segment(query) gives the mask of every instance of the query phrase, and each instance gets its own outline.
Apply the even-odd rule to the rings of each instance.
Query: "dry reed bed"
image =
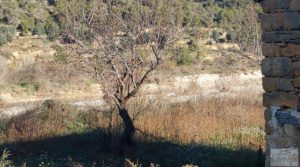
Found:
[[[152,101],[148,101],[143,98],[137,98],[131,101],[130,106],[130,110],[137,128],[143,132],[136,136],[151,140],[158,138],[182,144],[199,143],[218,145],[225,145],[232,146],[236,148],[245,147],[256,149],[264,146],[264,124],[263,109],[259,95],[250,94],[242,94],[238,97],[199,97],[196,99],[180,103],[166,104],[159,100]],[[93,129],[99,128],[120,133],[121,122],[116,112],[104,111],[79,112],[76,108],[69,105],[57,103],[47,102],[38,108],[25,114],[12,119],[5,125],[0,136],[2,142],[9,142],[35,140],[39,140],[56,136],[61,136],[74,133],[81,133]]]
[[[164,104],[157,104],[141,114],[135,122],[138,128],[146,133],[183,144],[195,143],[216,144],[229,145],[239,147],[250,147],[254,149],[257,149],[264,146],[264,123],[263,110],[260,101],[250,100],[243,98],[229,98],[227,99],[211,97],[203,97],[194,101],[190,101],[178,104],[172,104],[171,106],[167,106]]]

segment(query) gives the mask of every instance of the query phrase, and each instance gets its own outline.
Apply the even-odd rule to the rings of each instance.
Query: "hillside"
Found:
[[[178,14],[178,18],[183,26],[192,27],[220,28],[228,31],[228,40],[233,42],[237,41],[241,42],[243,40],[238,38],[242,38],[241,34],[236,34],[239,33],[251,33],[253,26],[258,26],[257,21],[259,21],[256,15],[262,12],[260,6],[255,4],[250,0],[213,0],[207,1],[205,0],[192,2],[188,0],[180,1],[182,0],[176,0],[176,6]],[[32,34],[40,35],[47,34],[49,39],[52,40],[58,39],[60,35],[64,36],[63,29],[66,23],[61,19],[72,11],[76,12],[76,9],[80,3],[84,2],[79,1],[74,4],[78,5],[66,6],[66,0],[57,1],[51,0],[46,1],[42,0],[2,0],[0,4],[0,24],[5,25],[9,25],[15,29],[20,35],[24,36]],[[131,0],[121,0],[116,2],[112,1],[111,4],[118,8],[122,8],[128,6],[131,2]],[[102,1],[100,0],[95,3],[97,3],[104,7],[108,5],[109,1]],[[152,4],[151,0],[144,0],[144,5],[146,6]],[[214,39],[219,42],[217,34],[214,34]],[[67,7],[71,11],[67,14],[66,11]],[[246,29],[245,32],[241,32],[241,28]],[[252,40],[249,36],[247,40]],[[4,42],[0,40],[0,45]],[[87,2],[91,4],[94,2]],[[243,19],[238,21],[237,19]],[[1,37],[2,40],[5,37]],[[221,42],[225,42],[222,39]]]
[[[76,65],[72,64],[74,57],[64,30],[67,24],[61,19],[71,13],[67,13],[66,7],[70,10],[76,10],[78,3],[76,2],[68,7],[66,1],[49,1],[33,0],[27,1],[17,0],[2,0],[0,4],[0,31],[5,32],[0,35],[0,56],[1,61],[0,74],[1,81],[2,97],[5,101],[19,97],[40,95],[38,96],[52,97],[51,92],[62,93],[66,96],[79,96],[77,91],[77,95],[72,95],[71,90],[83,90],[80,96],[84,96],[84,91],[89,91],[93,94],[92,90],[96,81],[82,70],[85,65]],[[233,17],[236,12],[248,16],[248,9],[255,9],[260,12],[258,7],[245,0],[246,1],[198,1],[194,2],[186,1],[179,1],[175,3],[178,5],[178,18],[186,29],[183,36],[173,47],[170,59],[163,64],[153,78],[148,79],[151,83],[157,77],[160,81],[166,75],[192,75],[206,73],[229,74],[233,72],[244,72],[256,70],[260,58],[256,50],[257,45],[251,45],[258,39],[250,37],[244,33],[252,33],[257,29],[245,29],[245,27],[257,25],[259,20],[256,22],[247,22],[251,17],[245,17],[243,21],[250,25],[237,25],[234,21]],[[114,5],[118,8],[122,8],[130,3],[130,1],[120,1]],[[241,32],[233,31],[236,27],[245,31]],[[149,1],[145,1],[145,6],[149,5],[153,2]],[[107,5],[106,2],[98,2],[103,6]],[[82,80],[77,80],[79,75]],[[248,8],[238,8],[238,11],[236,7],[244,7]]]

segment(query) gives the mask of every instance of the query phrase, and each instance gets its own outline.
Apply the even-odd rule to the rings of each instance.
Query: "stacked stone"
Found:
[[[300,92],[300,0],[264,0],[262,3],[264,13],[262,17],[263,39],[262,49],[265,57],[262,62],[262,72],[265,77],[263,79],[263,87],[265,91],[263,98],[263,105],[267,108],[265,113],[267,141],[266,162],[266,166],[270,167],[272,162],[270,160],[270,150],[286,148],[297,149],[299,146],[299,132],[295,125],[287,124],[281,124],[276,116],[283,112],[293,114],[300,118],[300,113],[297,112],[297,106],[299,102]]]

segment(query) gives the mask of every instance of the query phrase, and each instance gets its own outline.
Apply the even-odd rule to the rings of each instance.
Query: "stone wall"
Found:
[[[300,0],[264,0],[262,3],[264,13],[262,17],[263,39],[262,49],[265,57],[262,62],[262,72],[264,76],[263,81],[263,87],[265,91],[263,98],[263,104],[266,108],[265,114],[266,124],[266,139],[267,143],[266,158],[266,167],[275,166],[297,166],[295,165],[288,165],[277,163],[279,157],[274,156],[274,150],[281,150],[285,149],[290,150],[297,151],[296,158],[299,158],[299,151],[298,149],[300,142],[299,138],[300,134],[298,127],[300,127],[300,114],[297,109],[299,105],[300,81]],[[293,160],[284,160],[294,162],[299,161],[294,158]]]

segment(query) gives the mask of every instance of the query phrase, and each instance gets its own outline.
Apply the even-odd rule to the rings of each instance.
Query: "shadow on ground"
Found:
[[[2,145],[1,144],[0,149],[8,148],[12,154],[11,158],[17,167],[25,163],[27,167],[36,166],[47,166],[51,167],[72,166],[77,163],[81,163],[84,167],[95,166],[113,166],[117,167],[124,166],[125,159],[129,159],[140,164],[144,167],[150,166],[151,163],[158,164],[162,167],[174,167],[189,164],[197,165],[201,167],[264,167],[264,156],[262,152],[248,149],[242,149],[236,150],[220,146],[209,146],[198,144],[181,145],[161,140],[159,141],[144,141],[137,139],[136,145],[126,149],[125,154],[117,154],[113,145],[115,137],[104,131],[99,129],[94,131],[83,134],[77,134],[53,138],[37,141],[32,141],[13,143]]]

